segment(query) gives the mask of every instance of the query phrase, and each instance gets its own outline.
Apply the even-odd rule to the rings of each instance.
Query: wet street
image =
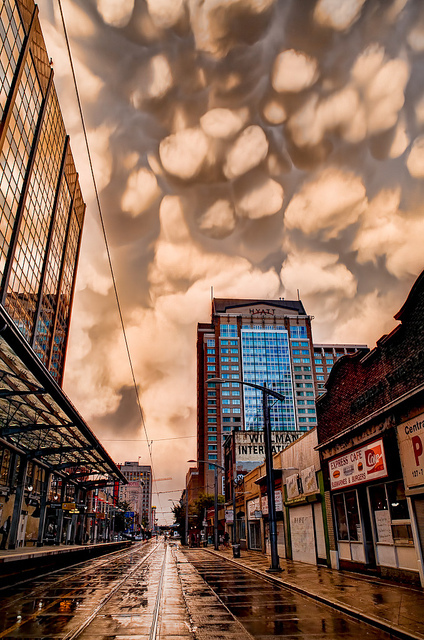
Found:
[[[123,550],[19,584],[10,589],[0,589],[0,638],[5,638],[111,640],[142,640],[190,638],[198,640],[240,640],[248,638],[263,640],[279,637],[288,640],[314,639],[343,640],[357,639],[384,640],[391,636],[305,597],[200,549],[183,550],[178,545],[152,541],[147,544],[137,543],[129,550]]]

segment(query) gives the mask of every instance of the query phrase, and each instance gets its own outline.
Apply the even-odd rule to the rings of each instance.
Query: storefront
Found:
[[[262,512],[260,506],[260,497],[258,497],[247,501],[247,510],[248,548],[254,550],[263,551],[261,524],[262,520]]]
[[[287,477],[285,482],[287,498],[285,504],[288,515],[288,519],[290,550],[292,560],[313,564],[327,564],[327,555],[321,498],[316,478],[315,466],[311,466]]]
[[[347,451],[328,461],[331,488],[333,492],[332,499],[339,558],[342,565],[347,566],[355,562],[366,566],[417,572],[418,568],[417,559],[414,547],[410,517],[401,470],[397,459],[396,444],[388,433],[385,438],[374,439],[361,446]]]
[[[392,579],[423,585],[424,489],[424,276],[424,271],[414,285],[404,305],[395,317],[400,322],[391,333],[382,337],[372,351],[362,349],[337,361],[326,384],[326,392],[317,400],[318,444],[324,476],[326,502],[330,505],[327,514],[331,563],[333,567],[356,569]]]
[[[423,561],[424,551],[424,413],[420,413],[415,417],[400,424],[397,428],[397,435],[403,472],[406,499],[411,517],[411,534],[416,540],[416,549],[417,561],[422,585],[424,586],[424,565]]]

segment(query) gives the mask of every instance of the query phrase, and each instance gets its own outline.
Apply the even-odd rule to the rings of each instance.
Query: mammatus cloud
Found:
[[[172,475],[179,487],[184,487],[185,461],[195,455],[195,439],[160,440],[194,435],[196,426],[195,323],[209,320],[211,286],[216,296],[297,298],[297,290],[313,320],[316,341],[371,342],[394,326],[392,315],[399,309],[415,277],[422,269],[424,150],[424,97],[421,72],[424,52],[424,4],[419,0],[320,0],[303,3],[285,0],[68,0],[64,7],[122,307],[145,416],[159,476]],[[119,460],[146,454],[142,446],[117,441],[144,437],[114,302],[102,238],[99,229],[57,6],[53,0],[40,0],[41,19],[88,208],[66,374],[66,389],[98,434],[111,440],[108,450]]]

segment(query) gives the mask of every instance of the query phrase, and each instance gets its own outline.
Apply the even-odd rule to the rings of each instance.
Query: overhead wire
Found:
[[[152,470],[152,479],[154,484],[156,484],[154,473],[153,459],[152,454],[152,442],[148,437],[146,424],[137,386],[133,364],[130,350],[121,306],[112,261],[104,220],[97,183],[93,166],[90,148],[80,96],[67,29],[64,15],[61,0],[57,0],[61,17],[62,24],[71,70],[77,101],[83,132],[89,164],[95,195],[106,251],[113,287],[123,337],[135,392],[137,404],[141,418],[141,421],[146,438]]]

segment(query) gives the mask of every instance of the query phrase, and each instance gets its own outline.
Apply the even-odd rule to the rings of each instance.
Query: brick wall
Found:
[[[317,402],[318,432],[318,442],[322,443],[407,392],[424,383],[424,271],[416,281],[403,307],[395,317],[402,322],[389,335],[381,337],[375,348],[370,352],[363,350],[353,355],[347,355],[337,361],[331,372],[326,386],[327,392]]]

